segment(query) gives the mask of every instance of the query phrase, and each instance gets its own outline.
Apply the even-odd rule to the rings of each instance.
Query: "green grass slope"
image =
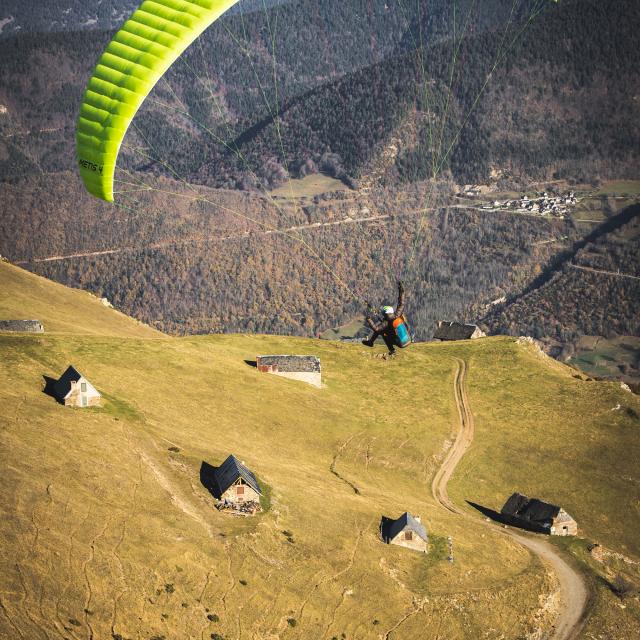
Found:
[[[638,400],[612,383],[587,383],[572,378],[572,371],[505,337],[469,343],[415,345],[390,362],[356,345],[278,337],[241,335],[150,339],[125,335],[118,313],[95,320],[94,300],[86,296],[68,312],[62,294],[51,302],[50,317],[60,323],[61,335],[0,335],[0,637],[15,638],[315,638],[529,638],[551,621],[554,580],[537,560],[505,536],[439,509],[430,494],[430,481],[458,427],[453,391],[455,357],[469,362],[469,396],[476,418],[477,437],[453,478],[450,495],[495,507],[513,488],[558,501],[577,517],[584,534],[633,559],[638,559],[638,447]],[[258,474],[268,497],[269,509],[254,518],[236,518],[216,511],[198,476],[202,461],[217,465],[232,451]],[[323,362],[324,389],[259,373],[245,363],[260,353],[317,353]],[[42,392],[42,376],[58,375],[71,362],[105,395],[102,408],[65,409]],[[377,539],[380,515],[396,516],[405,510],[421,514],[432,539],[427,556],[383,544]],[[600,591],[592,625],[638,631],[637,601],[614,610]],[[446,536],[453,538],[455,563],[446,562]],[[2,296],[19,299],[10,278]]]
[[[50,333],[83,334],[149,338],[162,336],[161,333],[142,323],[113,309],[106,307],[94,296],[85,291],[71,289],[26,271],[7,262],[0,261],[0,319],[37,319],[44,323],[45,332]]]

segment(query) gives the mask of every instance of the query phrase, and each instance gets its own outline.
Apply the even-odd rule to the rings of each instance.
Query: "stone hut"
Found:
[[[486,337],[486,334],[480,330],[478,326],[473,324],[464,324],[457,322],[439,321],[433,337],[438,340],[445,341],[465,340]]]
[[[383,516],[380,525],[380,532],[383,542],[390,544],[394,544],[414,550],[426,553],[428,548],[428,537],[427,532],[419,516],[413,516],[406,512],[395,520]]]
[[[57,400],[66,406],[84,407],[100,405],[101,395],[89,381],[72,366],[70,366],[53,385],[53,393]]]
[[[500,511],[504,521],[515,526],[542,533],[561,536],[570,536],[577,535],[578,529],[576,521],[562,508],[515,492],[507,501]]]
[[[257,357],[256,365],[260,372],[267,373],[305,382],[314,386],[320,388],[322,383],[321,378],[321,365],[320,360],[317,356],[305,355],[264,355]]]
[[[213,487],[214,496],[219,500],[234,505],[253,502],[258,503],[262,494],[255,476],[249,469],[232,454],[222,464],[222,465],[214,470]]]
[[[13,332],[44,333],[44,328],[42,324],[39,320],[0,320],[0,331]]]

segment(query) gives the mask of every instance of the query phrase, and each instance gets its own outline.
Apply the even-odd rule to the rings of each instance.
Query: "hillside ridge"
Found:
[[[162,333],[106,304],[89,292],[67,287],[25,270],[0,259],[0,319],[6,320],[17,319],[36,319],[43,323],[46,333],[57,333],[149,338],[163,337]]]

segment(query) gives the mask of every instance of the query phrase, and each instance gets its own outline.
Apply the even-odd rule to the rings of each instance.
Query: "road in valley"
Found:
[[[569,265],[572,268],[590,272],[602,274],[610,276],[619,277],[637,280],[640,280],[640,276],[618,272],[603,270],[576,264],[570,262]]]

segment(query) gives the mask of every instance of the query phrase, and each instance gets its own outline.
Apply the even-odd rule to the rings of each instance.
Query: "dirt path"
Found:
[[[150,457],[143,453],[139,453],[143,463],[149,467],[161,487],[168,493],[172,503],[186,515],[200,524],[206,530],[209,537],[213,537],[214,533],[211,527],[199,513],[197,509],[186,499],[180,495],[169,479],[153,461]]]
[[[619,277],[637,280],[640,280],[640,276],[618,272],[603,270],[589,267],[572,263],[568,263],[570,267],[576,269],[586,271],[593,273],[597,273],[606,275],[610,276]]]
[[[97,257],[125,253],[131,253],[147,249],[158,250],[173,247],[195,244],[207,244],[239,239],[258,234],[264,236],[295,233],[295,232],[323,230],[330,227],[375,223],[387,223],[393,217],[389,214],[381,214],[353,218],[348,216],[341,219],[297,225],[284,228],[246,232],[232,233],[226,235],[210,237],[196,236],[188,236],[180,238],[164,240],[140,246],[125,246],[66,254],[54,255],[36,258],[12,260],[13,264],[20,266],[32,264],[64,261],[92,257]],[[401,213],[394,214],[394,218],[418,216],[438,210],[432,207],[419,209],[408,209]],[[474,205],[450,205],[450,209],[473,210],[479,209]],[[532,214],[532,217],[541,218]]]
[[[564,560],[557,549],[543,538],[520,534],[511,529],[504,529],[492,523],[485,523],[492,529],[510,537],[528,549],[544,562],[551,566],[558,578],[561,597],[561,609],[548,640],[570,640],[576,637],[583,626],[587,614],[588,593],[585,583],[580,574]],[[471,519],[470,515],[452,502],[448,495],[447,484],[457,466],[473,440],[474,434],[474,422],[466,392],[465,381],[467,366],[465,360],[457,359],[457,365],[454,383],[454,392],[459,419],[460,428],[454,443],[449,450],[441,466],[435,475],[432,484],[432,493],[437,502],[444,508],[462,517]]]
[[[458,507],[452,503],[447,492],[447,484],[457,465],[472,442],[474,435],[474,422],[466,397],[466,391],[464,385],[464,379],[466,372],[466,363],[462,360],[457,360],[457,367],[454,382],[454,391],[459,420],[460,429],[442,464],[434,476],[432,483],[432,492],[434,497],[440,505],[453,513],[461,515],[467,515]]]

